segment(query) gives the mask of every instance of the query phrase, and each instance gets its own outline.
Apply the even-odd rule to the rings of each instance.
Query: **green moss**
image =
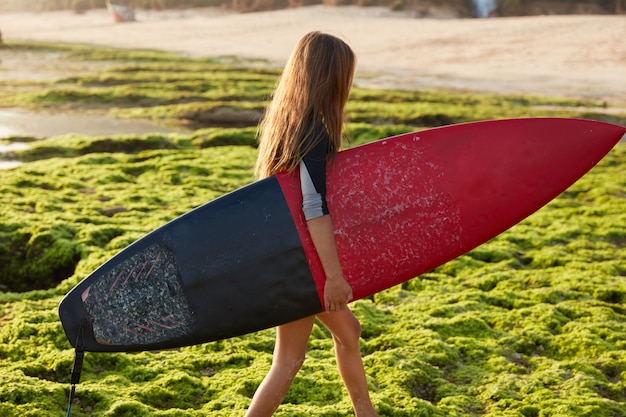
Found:
[[[159,135],[146,135],[142,137],[129,137],[125,136],[109,137],[88,137],[72,135],[73,136],[61,136],[39,141],[33,144],[29,149],[21,151],[17,153],[19,159],[26,162],[51,158],[65,158],[91,154],[136,153],[147,150],[164,149],[177,149],[178,145],[167,137]],[[109,156],[103,156],[103,158],[108,159],[109,163],[116,162]]]
[[[15,291],[20,292],[37,289],[54,287],[60,282],[73,274],[77,263],[81,257],[81,246],[75,239],[76,231],[73,226],[66,224],[58,224],[29,227],[18,224],[3,224],[0,233],[0,256],[3,260],[0,266],[0,280],[5,291]]]
[[[362,349],[371,395],[380,416],[494,417],[623,416],[626,405],[626,257],[625,145],[619,144],[587,175],[541,210],[486,244],[420,277],[353,304],[353,310],[362,324]],[[57,307],[62,295],[111,256],[151,230],[201,204],[252,181],[252,168],[256,156],[254,127],[231,128],[205,127],[185,134],[101,137],[68,136],[32,142],[22,167],[5,171],[0,178],[0,267],[2,284],[20,275],[20,284],[40,273],[39,289],[55,270],[67,269],[45,290],[0,293],[0,414],[10,416],[60,416],[65,412],[73,352],[58,320]],[[272,329],[241,337],[163,352],[87,354],[73,409],[74,416],[241,416],[270,366],[275,334]],[[183,116],[225,105],[248,111],[262,108],[278,74],[278,70],[230,68],[211,60],[190,59],[151,51],[121,51],[105,48],[46,45],[77,59],[100,59],[113,62],[110,69],[43,86],[34,94],[30,83],[0,94],[0,102],[40,108],[50,106],[175,121]],[[347,130],[355,145],[432,124],[485,118],[570,114],[571,101],[549,98],[459,95],[442,92],[376,91],[354,88],[348,115],[353,119]],[[304,367],[276,416],[351,416],[351,405],[335,366],[332,337],[321,324],[315,323]],[[541,110],[536,106],[549,105],[557,110]],[[99,98],[89,102],[90,92]]]
[[[248,146],[255,147],[257,142],[256,137],[256,128],[240,129],[228,129],[210,128],[208,129],[201,129],[196,131],[192,138],[192,144],[199,148],[204,148],[218,146]]]
[[[213,59],[199,58],[187,58],[164,52],[119,50],[101,47],[97,48],[77,45],[11,43],[10,48],[24,48],[47,49],[66,54],[65,60],[94,60],[110,62],[110,67],[97,73],[66,78],[54,83],[42,84],[36,81],[38,89],[26,88],[13,89],[0,94],[0,105],[48,109],[54,111],[59,108],[81,111],[85,109],[105,111],[121,116],[147,118],[174,124],[186,124],[194,127],[229,126],[233,125],[254,127],[280,74],[279,69],[242,62],[229,67]],[[551,116],[600,118],[615,123],[626,123],[626,115],[592,114],[584,111],[576,112],[572,108],[601,107],[605,104],[558,98],[551,98],[449,93],[444,91],[391,91],[362,89],[357,85],[352,91],[348,109],[348,117],[353,123],[355,144],[415,129],[476,120],[515,117]],[[359,126],[367,125],[371,129],[381,129],[380,133],[373,131],[367,135]],[[214,110],[228,109],[224,117]],[[29,83],[22,81],[21,87],[29,87]]]

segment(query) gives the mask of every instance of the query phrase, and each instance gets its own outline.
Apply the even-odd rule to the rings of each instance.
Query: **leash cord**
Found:
[[[83,327],[83,323],[81,322],[78,333],[76,343],[74,360],[71,371],[71,379],[70,377],[71,388],[69,394],[68,403],[68,407],[66,417],[70,417],[73,399],[75,394],[76,386],[79,383],[82,370],[84,355],[84,346]]]

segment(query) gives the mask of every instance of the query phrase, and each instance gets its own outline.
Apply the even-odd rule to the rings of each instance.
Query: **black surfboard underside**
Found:
[[[322,308],[313,278],[294,223],[277,180],[272,177],[241,188],[212,201],[175,219],[143,237],[113,257],[76,286],[61,302],[59,312],[67,336],[75,348],[78,340],[85,351],[131,351],[165,349],[219,340],[260,330],[321,312]]]

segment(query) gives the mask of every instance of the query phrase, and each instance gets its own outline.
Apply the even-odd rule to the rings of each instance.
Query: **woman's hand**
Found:
[[[324,288],[325,311],[336,311],[343,310],[346,306],[346,304],[352,300],[353,296],[352,289],[343,276],[339,278],[327,278]]]

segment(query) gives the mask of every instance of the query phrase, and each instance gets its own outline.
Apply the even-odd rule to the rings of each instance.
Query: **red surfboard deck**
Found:
[[[461,124],[416,132],[382,140],[341,152],[328,168],[328,204],[332,216],[342,267],[357,300],[415,277],[466,252],[501,233],[552,200],[593,167],[624,135],[626,128],[596,121],[572,119],[514,119]],[[60,319],[71,343],[87,351],[131,351],[173,348],[237,336],[322,312],[324,275],[302,214],[298,172],[261,180],[218,198],[167,223],[121,251],[78,284],[65,296],[59,307]]]
[[[355,299],[362,298],[415,277],[465,253],[513,226],[560,194],[595,165],[624,136],[624,127],[594,121],[574,119],[534,118],[477,122],[443,127],[396,136],[340,153],[328,171],[328,205],[332,216],[340,258],[346,277],[353,289]],[[299,180],[296,175],[279,174],[278,178],[293,215],[309,261],[322,303],[325,277],[302,216]]]

